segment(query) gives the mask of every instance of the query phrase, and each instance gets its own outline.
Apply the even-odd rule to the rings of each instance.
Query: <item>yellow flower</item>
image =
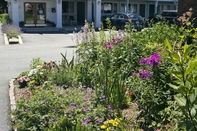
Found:
[[[108,127],[106,125],[102,125],[101,128],[102,129],[104,129]]]
[[[106,131],[110,131],[110,128],[107,128]]]
[[[114,126],[117,126],[118,124],[119,123],[115,121],[111,124]]]
[[[109,122],[109,120],[108,120],[104,122],[104,125],[107,125]]]
[[[112,123],[111,124],[115,121],[112,119],[108,121],[110,122],[108,123]]]

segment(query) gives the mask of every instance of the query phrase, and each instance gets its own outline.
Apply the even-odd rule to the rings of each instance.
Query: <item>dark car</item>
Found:
[[[173,24],[177,22],[178,14],[177,10],[163,10],[163,11],[156,14],[155,15],[148,18],[147,18],[145,26],[146,24],[146,26],[150,25],[155,24],[155,23],[163,21],[164,22],[168,22],[169,24]]]
[[[130,23],[131,26],[138,30],[140,30],[144,28],[144,19],[139,15],[135,13],[116,13],[111,16],[109,18],[111,22],[111,25],[116,27],[118,29],[124,29],[127,22]],[[107,27],[107,23],[105,18],[103,21],[104,28],[105,27]]]

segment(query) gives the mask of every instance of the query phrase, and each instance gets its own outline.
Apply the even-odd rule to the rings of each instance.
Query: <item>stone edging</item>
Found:
[[[9,85],[9,97],[10,101],[8,102],[10,102],[10,106],[11,110],[12,111],[16,109],[16,103],[14,93],[14,81],[15,79],[14,78],[10,80]],[[14,117],[15,116],[11,115],[11,119],[14,119]],[[14,129],[14,131],[17,131],[17,129]]]
[[[6,34],[5,33],[3,34],[4,38],[5,45],[9,45],[9,42]],[[20,35],[18,36],[19,42],[17,43],[22,44],[23,44],[23,42]]]

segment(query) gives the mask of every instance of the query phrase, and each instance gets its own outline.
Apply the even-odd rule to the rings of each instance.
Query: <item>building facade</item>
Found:
[[[24,22],[26,26],[45,26],[47,21],[52,22],[56,24],[56,28],[61,28],[65,25],[76,24],[84,24],[84,20],[90,21],[95,23],[95,27],[99,27],[101,22],[105,16],[108,16],[118,12],[135,12],[139,14],[143,17],[146,18],[155,14],[163,10],[173,10],[177,9],[178,5],[178,0],[7,0],[8,6],[8,13],[14,24],[18,26],[20,22]]]

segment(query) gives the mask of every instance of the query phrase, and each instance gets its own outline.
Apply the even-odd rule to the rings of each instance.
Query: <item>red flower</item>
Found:
[[[129,95],[133,95],[135,93],[131,91],[128,92]]]

